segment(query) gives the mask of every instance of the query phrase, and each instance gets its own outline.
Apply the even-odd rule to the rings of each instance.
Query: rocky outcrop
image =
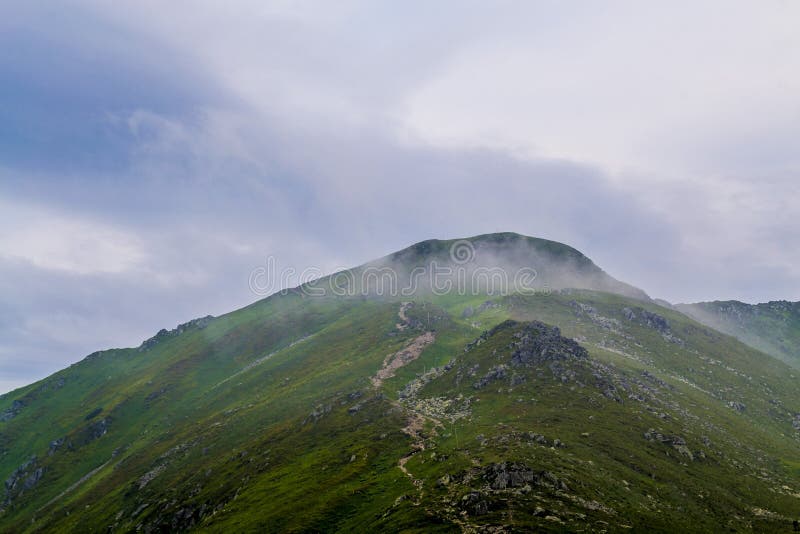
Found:
[[[101,412],[102,414],[103,409],[102,407],[98,407],[86,415],[84,419],[88,421],[94,418],[100,414]]]
[[[56,376],[39,383],[38,387],[30,391],[20,398],[13,400],[11,406],[0,412],[0,422],[7,422],[19,415],[24,409],[32,404],[41,396],[49,391],[56,391],[64,387],[66,381],[64,377]]]
[[[671,447],[684,456],[694,461],[694,456],[690,449],[687,446],[687,442],[683,437],[676,435],[665,435],[651,428],[646,432],[644,434],[644,438],[648,441],[660,443]]]
[[[66,438],[62,437],[57,439],[50,442],[48,451],[48,455],[51,456],[56,453],[65,442]]]
[[[487,514],[489,511],[489,502],[483,493],[477,491],[473,491],[464,495],[461,500],[460,506],[463,511],[472,516],[479,516]]]
[[[568,491],[567,485],[552,473],[547,471],[536,471],[522,463],[508,462],[490,464],[483,470],[482,477],[485,481],[489,483],[490,488],[494,490],[502,490],[514,488],[521,488],[527,485],[532,486],[544,487],[555,490]]]
[[[87,433],[91,440],[98,439],[103,436],[107,433],[111,422],[110,418],[104,418],[91,424],[87,429]]]
[[[33,489],[41,480],[44,474],[44,469],[40,464],[36,456],[32,456],[28,461],[18,467],[4,482],[5,496],[0,510],[6,507],[22,494]]]
[[[8,421],[12,419],[18,415],[25,406],[24,402],[20,400],[14,400],[11,406],[1,413],[0,414],[0,422]]]
[[[486,515],[502,501],[504,495],[530,492],[533,488],[553,492],[565,492],[569,491],[567,484],[552,472],[532,469],[524,463],[518,462],[494,463],[481,468],[474,468],[456,475],[445,474],[437,482],[437,487],[448,487],[454,490],[465,485],[473,485],[476,480],[482,484],[480,488],[472,487],[463,495],[457,503],[462,512],[469,516],[479,516]]]
[[[578,302],[573,300],[568,303],[575,311],[577,316],[585,316],[594,324],[602,328],[610,331],[614,333],[619,333],[620,322],[616,319],[601,315],[595,307],[589,304]]]
[[[633,308],[626,307],[622,309],[622,313],[627,321],[655,330],[667,341],[676,344],[683,345],[685,342],[675,335],[668,320],[664,317],[656,313],[647,310],[643,308]]]
[[[485,376],[473,384],[473,388],[478,390],[484,388],[490,383],[496,380],[502,380],[506,378],[507,374],[508,366],[501,364],[490,369]]]
[[[318,404],[301,423],[303,425],[310,422],[316,422],[332,411],[332,404]]]
[[[740,413],[744,412],[746,409],[746,405],[743,403],[739,401],[728,401],[727,404],[728,407]]]
[[[487,300],[482,303],[476,308],[468,305],[462,312],[461,317],[464,318],[469,318],[480,314],[485,311],[489,309],[493,309],[501,307],[500,305],[491,300]]]
[[[179,325],[175,328],[171,330],[162,329],[154,336],[144,341],[140,346],[138,350],[141,352],[148,350],[160,343],[167,340],[178,336],[189,330],[196,329],[204,329],[214,318],[213,316],[209,315],[204,317],[195,319]]]
[[[512,344],[511,364],[531,366],[549,362],[579,359],[584,360],[588,359],[588,352],[574,340],[562,336],[558,327],[552,326],[536,321],[523,324],[521,329],[513,334],[515,340]]]
[[[166,469],[166,465],[162,464],[157,466],[140,477],[137,484],[139,490],[143,489],[162,472]]]

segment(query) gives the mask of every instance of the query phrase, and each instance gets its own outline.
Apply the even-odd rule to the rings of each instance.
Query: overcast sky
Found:
[[[611,274],[670,301],[800,299],[800,3],[795,1],[587,2],[514,2],[90,1],[31,2],[15,0],[0,3],[0,393],[49,374],[97,349],[137,345],[158,330],[203,315],[224,313],[259,298],[248,287],[249,274],[273,255],[279,267],[333,269],[359,264],[421,240],[510,231],[562,241],[581,250]]]

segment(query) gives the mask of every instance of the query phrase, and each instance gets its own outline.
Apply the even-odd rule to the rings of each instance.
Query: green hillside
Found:
[[[800,367],[800,302],[776,301],[758,304],[749,304],[737,301],[716,301],[691,304],[677,304],[676,308],[702,323],[735,337],[755,348],[780,359],[795,367]]]
[[[0,506],[0,532],[155,532],[195,529],[216,532],[339,532],[668,531],[789,531],[800,514],[800,372],[684,315],[651,302],[643,292],[610,278],[578,251],[556,243],[509,234],[471,238],[476,256],[463,264],[450,258],[455,241],[426,241],[374,264],[409,271],[436,258],[452,266],[501,265],[506,271],[532,261],[538,283],[504,294],[441,293],[422,286],[411,296],[364,291],[319,295],[305,287],[270,297],[221,317],[199,319],[159,334],[138,348],[101,351],[42,381],[0,397],[0,471],[6,480]]]

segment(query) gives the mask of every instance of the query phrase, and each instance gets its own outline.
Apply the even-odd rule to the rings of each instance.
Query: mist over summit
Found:
[[[311,294],[366,295],[392,297],[446,294],[501,296],[516,292],[546,292],[568,288],[594,290],[620,294],[643,300],[650,300],[644,291],[614,279],[576,249],[557,242],[506,232],[449,240],[426,240],[356,268],[342,271],[304,285],[303,289]]]
[[[800,3],[783,0],[682,2],[402,2],[74,0],[66,3],[11,1],[0,3],[0,442],[0,533],[235,533],[800,532],[800,50]]]

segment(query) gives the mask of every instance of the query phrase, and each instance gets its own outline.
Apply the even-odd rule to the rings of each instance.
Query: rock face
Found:
[[[473,389],[481,389],[485,387],[493,381],[505,379],[507,376],[507,371],[508,367],[501,364],[490,369],[488,373],[478,381],[473,384]]]
[[[488,501],[482,493],[474,491],[467,494],[462,497],[461,506],[462,509],[469,514],[475,516],[486,515],[489,511]]]
[[[328,414],[332,411],[332,404],[320,404],[315,407],[303,421],[302,424],[304,425],[309,422],[316,422],[323,417]]]
[[[727,406],[736,411],[741,413],[745,411],[747,406],[743,403],[738,401],[727,401]]]
[[[671,330],[668,320],[663,317],[655,313],[642,309],[640,311],[642,319],[641,322],[646,326],[654,329],[661,333],[665,333]]]
[[[99,438],[106,434],[110,425],[110,418],[104,418],[91,424],[87,429],[90,439],[94,440]]]
[[[646,432],[644,433],[644,437],[647,441],[656,442],[670,446],[683,455],[687,457],[691,460],[694,460],[694,456],[690,449],[687,446],[687,442],[683,437],[675,435],[664,435],[658,432],[655,429],[651,428]]]
[[[204,329],[214,318],[213,316],[209,315],[204,317],[194,319],[185,323],[179,325],[175,328],[171,330],[162,329],[154,336],[144,341],[140,346],[138,350],[140,351],[145,351],[166,340],[177,336],[191,329]]]
[[[484,469],[483,476],[493,490],[501,490],[513,488],[521,488],[527,485],[545,487],[552,489],[566,491],[567,487],[565,483],[548,471],[535,471],[531,469],[523,463],[508,463],[507,462],[492,464]]]
[[[4,482],[5,496],[0,506],[0,510],[6,507],[14,501],[14,499],[26,491],[32,490],[40,481],[44,474],[44,468],[40,466],[37,456],[32,456],[28,461],[18,467]]]
[[[18,415],[21,410],[25,407],[25,403],[20,400],[14,400],[11,407],[10,407],[0,414],[0,422],[8,421],[12,419]]]
[[[562,361],[572,359],[588,359],[588,352],[574,340],[561,336],[559,328],[549,326],[536,320],[523,324],[521,330],[514,333],[515,340],[511,360],[512,365],[536,365],[547,362]],[[502,327],[508,323],[503,323],[496,328]]]
[[[674,334],[668,320],[664,317],[656,313],[638,307],[633,309],[626,307],[622,309],[623,316],[629,321],[654,330],[658,332],[663,338],[669,342],[682,345],[683,341]]]
[[[63,437],[57,439],[50,442],[49,446],[48,455],[51,456],[56,453],[65,442],[65,438]]]

